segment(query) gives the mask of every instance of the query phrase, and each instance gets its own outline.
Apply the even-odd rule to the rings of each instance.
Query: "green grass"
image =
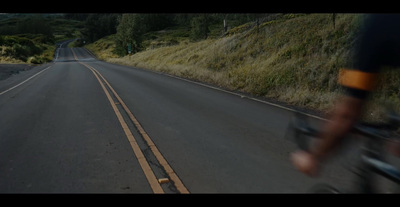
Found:
[[[54,32],[55,42],[58,42],[64,40],[76,38],[80,37],[81,35],[80,31],[84,28],[84,22],[80,21],[67,19],[58,18],[51,21],[49,21],[49,22]]]
[[[75,38],[80,36],[80,30],[83,29],[83,22],[65,19],[55,16],[43,19],[45,23],[52,27],[53,37],[49,37],[41,34],[16,34],[18,25],[19,24],[36,16],[31,14],[20,14],[12,17],[2,16],[0,19],[0,33],[9,35],[0,35],[0,63],[17,63],[40,64],[51,61],[53,57],[56,48],[54,43],[63,40]]]
[[[0,36],[0,63],[17,63],[40,64],[45,63],[51,61],[53,57],[54,51],[56,46],[48,43],[45,36],[40,34],[21,34],[17,35],[10,35]]]
[[[325,112],[331,109],[340,91],[337,82],[338,70],[344,67],[351,59],[351,49],[357,37],[362,15],[356,14],[337,14],[335,27],[334,29],[331,14],[297,14],[293,15],[283,15],[279,18],[272,21],[261,23],[258,32],[253,23],[245,24],[232,29],[223,37],[216,37],[196,42],[189,41],[188,37],[176,35],[173,30],[160,31],[147,35],[153,37],[148,39],[147,50],[132,55],[119,58],[106,58],[107,61],[160,71],[183,77],[214,84],[228,89],[241,91],[256,95],[274,99],[298,106]],[[375,100],[368,105],[366,119],[375,119],[381,116],[380,102],[390,101],[394,103],[400,103],[398,95],[400,86],[398,71],[383,76],[388,77],[381,88],[383,92],[373,95]],[[174,44],[160,44],[169,40],[174,40]],[[176,33],[187,34],[185,30],[178,30]]]
[[[107,36],[93,43],[86,45],[84,45],[84,47],[91,51],[94,55],[95,54],[98,59],[102,60],[106,60],[110,58],[116,58],[119,56],[114,53],[115,45],[114,36],[116,35],[109,35],[111,36]]]

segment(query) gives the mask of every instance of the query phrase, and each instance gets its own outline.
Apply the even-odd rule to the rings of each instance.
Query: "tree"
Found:
[[[29,34],[27,33],[34,34],[42,34],[49,37],[53,37],[53,31],[51,27],[46,20],[40,15],[34,15],[33,17],[17,23],[16,28],[17,35],[18,34]]]
[[[143,20],[144,16],[141,14],[123,14],[120,20],[119,24],[117,28],[116,39],[116,44],[117,48],[116,50],[119,55],[126,55],[127,53],[127,48],[129,44],[130,44],[132,48],[132,52],[136,52],[140,50],[142,41],[142,36],[145,30],[146,25],[141,23]]]
[[[87,18],[89,14],[81,13],[68,13],[63,16],[67,19],[71,19],[81,21],[85,21]]]
[[[252,16],[254,20],[256,26],[256,30],[258,34],[259,32],[260,20],[263,16],[264,18],[264,14],[256,13],[254,14],[252,14]]]
[[[203,14],[192,18],[191,23],[192,28],[191,31],[191,37],[193,40],[206,39],[207,39],[209,32],[210,32],[209,27],[211,18],[210,18],[209,14]]]
[[[93,42],[99,39],[108,35],[115,34],[117,25],[118,14],[89,14],[85,21],[85,27],[82,32],[84,38],[90,42]]]
[[[174,15],[168,14],[138,14],[143,17],[141,18],[142,23],[146,25],[144,32],[155,31],[161,30],[174,25]]]
[[[117,47],[116,49],[116,53],[122,56],[127,54],[128,45],[131,45],[131,52],[134,53],[142,50],[143,33],[144,34],[150,31],[154,31],[163,29],[169,26],[174,25],[174,20],[173,15],[161,14],[123,14],[120,19],[119,24],[116,31],[116,43]]]
[[[173,20],[175,24],[182,26],[190,26],[192,18],[194,17],[194,14],[175,14]]]

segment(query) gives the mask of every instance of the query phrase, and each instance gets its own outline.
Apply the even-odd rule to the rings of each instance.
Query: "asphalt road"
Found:
[[[19,74],[0,83],[0,193],[153,193],[151,173],[156,179],[169,178],[169,182],[159,184],[165,193],[178,193],[185,189],[191,193],[303,193],[316,183],[325,182],[347,188],[353,175],[344,168],[349,158],[343,155],[329,161],[318,178],[314,179],[303,175],[296,171],[289,161],[289,154],[297,147],[284,136],[293,111],[271,105],[266,102],[254,100],[242,94],[228,92],[215,87],[137,68],[112,64],[100,61],[84,48],[66,48],[68,42],[64,42],[56,52],[54,62],[33,68],[26,74]],[[160,162],[154,152],[154,147],[158,150],[173,172]],[[144,131],[139,130],[123,106],[127,107]],[[154,145],[144,140],[145,135],[149,137]],[[321,121],[310,118],[317,126]],[[135,151],[136,142],[141,151]],[[181,182],[183,186],[177,188],[177,182]],[[136,140],[129,138],[129,132]],[[152,170],[145,170],[146,164]]]

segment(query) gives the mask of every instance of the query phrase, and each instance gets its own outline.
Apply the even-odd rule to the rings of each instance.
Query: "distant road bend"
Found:
[[[296,171],[289,161],[289,153],[297,148],[284,137],[292,111],[206,85],[142,69],[107,63],[98,60],[85,48],[67,48],[68,42],[63,42],[57,50],[53,62],[35,67],[30,74],[12,82],[0,81],[0,193],[189,193],[302,193],[315,183],[323,181],[343,184],[348,182],[346,173],[334,159],[328,167],[329,172],[317,179],[311,179]],[[312,119],[317,124],[321,122],[317,119]]]

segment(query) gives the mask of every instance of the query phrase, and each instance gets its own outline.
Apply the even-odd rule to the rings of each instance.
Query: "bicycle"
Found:
[[[366,140],[360,154],[359,161],[358,172],[353,172],[358,175],[356,180],[359,184],[356,190],[357,193],[376,193],[372,180],[373,176],[376,174],[383,176],[400,185],[400,170],[386,162],[384,160],[382,155],[384,151],[383,148],[384,141],[394,141],[397,137],[393,136],[395,131],[400,125],[400,116],[392,111],[387,112],[386,122],[380,124],[364,123],[360,122],[353,128],[352,132],[361,135],[366,138]],[[306,118],[297,112],[293,117],[292,121],[290,122],[288,130],[294,132],[294,141],[301,150],[308,151],[311,139],[307,138],[309,137],[318,138],[319,131],[309,125]],[[314,185],[309,191],[311,193],[346,193],[333,186],[325,183]]]

